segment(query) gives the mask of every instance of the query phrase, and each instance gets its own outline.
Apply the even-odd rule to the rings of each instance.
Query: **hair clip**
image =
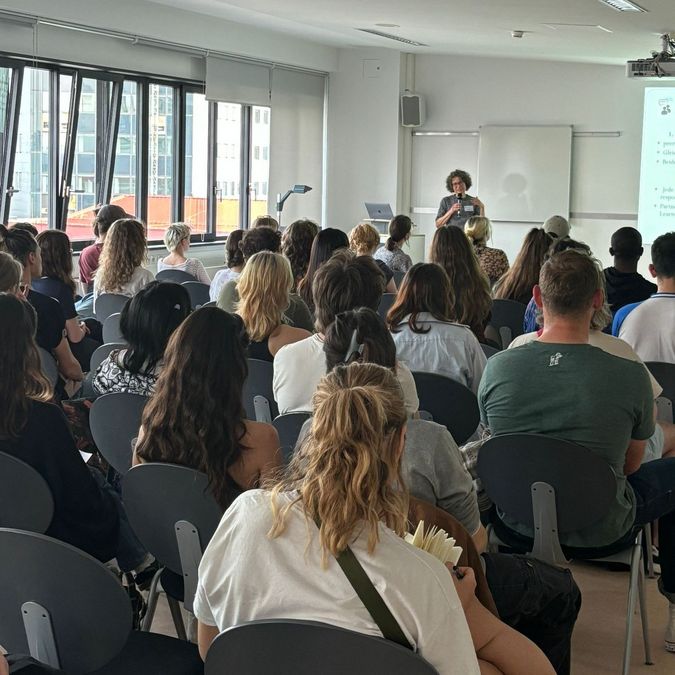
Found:
[[[359,357],[363,354],[364,345],[358,342],[358,338],[357,334],[358,330],[356,327],[353,331],[348,349],[343,360],[343,363],[347,364],[356,353]]]

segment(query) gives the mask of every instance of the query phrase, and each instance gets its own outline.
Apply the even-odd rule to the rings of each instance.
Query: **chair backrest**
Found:
[[[117,472],[124,474],[131,466],[133,451],[131,445],[132,439],[137,437],[140,426],[143,411],[148,398],[137,394],[125,393],[108,393],[97,398],[90,409],[89,420],[92,436],[99,451],[106,460]]]
[[[52,520],[54,508],[53,498],[49,486],[42,476],[34,468],[22,461],[8,454],[0,452],[0,527],[8,527],[42,533],[47,530]]]
[[[192,309],[197,309],[210,301],[209,285],[196,281],[186,281],[182,283],[188,292],[191,300]]]
[[[488,496],[501,510],[521,524],[534,528],[534,521],[531,485],[538,482],[550,485],[555,491],[558,529],[560,533],[573,532],[587,527],[597,522],[606,514],[616,495],[616,479],[610,465],[585,447],[560,439],[537,434],[508,434],[492,437],[485,442],[478,453],[477,470]]]
[[[193,275],[181,270],[164,269],[158,272],[155,277],[158,281],[166,281],[175,282],[181,284],[185,282],[194,282],[198,279]]]
[[[103,343],[117,343],[124,342],[124,337],[122,334],[120,327],[120,321],[121,313],[117,312],[107,317],[103,323],[102,331]]]
[[[675,364],[662,362],[646,362],[646,365],[654,377],[662,387],[663,391],[660,397],[656,399],[657,409],[657,416],[659,421],[671,423],[675,422],[673,409],[675,405]]]
[[[248,358],[248,375],[243,388],[243,402],[246,413],[247,419],[270,423],[280,414],[273,395],[273,362]]]
[[[38,347],[38,351],[40,356],[42,373],[53,387],[57,384],[59,376],[57,363],[54,357],[48,351],[41,347]]]
[[[94,672],[106,664],[121,651],[129,636],[132,625],[132,612],[128,597],[114,575],[94,558],[72,546],[39,534],[4,528],[0,530],[0,550],[12,553],[0,555],[0,631],[3,646],[10,652],[29,653],[38,660],[61,669],[71,675]]]
[[[143,545],[161,564],[182,577],[184,582],[184,602],[187,609],[191,612],[198,578],[197,574],[202,555],[221,519],[223,512],[209,491],[207,477],[203,474],[187,467],[162,463],[148,463],[135,466],[125,474],[122,484],[124,506],[131,525]]]
[[[95,317],[100,323],[104,322],[106,318],[112,314],[121,312],[125,305],[128,301],[129,297],[119,294],[113,294],[103,293],[96,298],[95,303]]]
[[[377,312],[382,319],[386,321],[387,314],[393,305],[396,298],[398,294],[392,293],[384,293],[379,304]]]
[[[438,675],[436,670],[419,655],[391,641],[318,622],[283,619],[248,622],[228,629],[217,637],[211,645],[205,663],[205,675],[221,675],[225,673],[245,673],[249,675],[267,675],[273,671],[276,675],[313,675],[319,672],[323,675],[372,675],[377,672],[389,675]]]
[[[495,354],[499,353],[500,350],[490,345],[485,344],[481,344],[481,347],[487,359],[488,358],[489,358]]]
[[[394,279],[397,289],[401,286],[403,280],[407,272],[393,271]]]
[[[480,420],[480,415],[476,396],[464,385],[445,376],[433,373],[421,372],[413,372],[419,400],[419,409],[430,415],[432,420],[447,427],[456,443],[460,445],[467,441],[476,430]],[[429,419],[428,415],[424,415],[423,419]]]
[[[288,462],[293,453],[301,430],[304,423],[310,418],[310,414],[306,412],[294,412],[280,415],[274,419],[272,423],[277,431],[280,439],[280,445],[284,458],[284,462]]]
[[[489,324],[496,333],[497,340],[501,345],[502,349],[506,349],[514,338],[523,334],[523,322],[526,306],[522,303],[511,300],[493,299],[491,318]]]

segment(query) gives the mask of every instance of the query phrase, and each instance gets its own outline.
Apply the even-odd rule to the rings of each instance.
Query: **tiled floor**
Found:
[[[575,630],[573,641],[572,675],[615,675],[621,672],[628,577],[627,572],[609,571],[601,567],[582,563],[575,563],[572,567],[574,576],[582,592],[582,608]],[[663,646],[663,635],[667,610],[667,601],[658,592],[655,579],[646,581],[650,634],[654,666],[645,666],[639,615],[635,615],[631,674],[636,675],[675,675],[675,654],[666,653]],[[159,603],[153,627],[154,631],[175,635],[167,604],[163,597]]]

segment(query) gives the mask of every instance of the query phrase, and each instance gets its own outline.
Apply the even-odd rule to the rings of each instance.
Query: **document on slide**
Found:
[[[638,220],[638,228],[642,234],[644,243],[651,244],[655,238],[664,233],[675,230],[675,88],[659,88],[645,88],[642,147]]]

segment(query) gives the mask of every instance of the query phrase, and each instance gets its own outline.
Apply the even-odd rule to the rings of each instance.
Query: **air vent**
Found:
[[[370,34],[402,43],[412,46],[426,47],[428,45],[402,37],[372,29],[356,29],[356,30]]]
[[[617,11],[624,12],[646,12],[647,10],[634,3],[627,0],[598,0],[603,4]]]

